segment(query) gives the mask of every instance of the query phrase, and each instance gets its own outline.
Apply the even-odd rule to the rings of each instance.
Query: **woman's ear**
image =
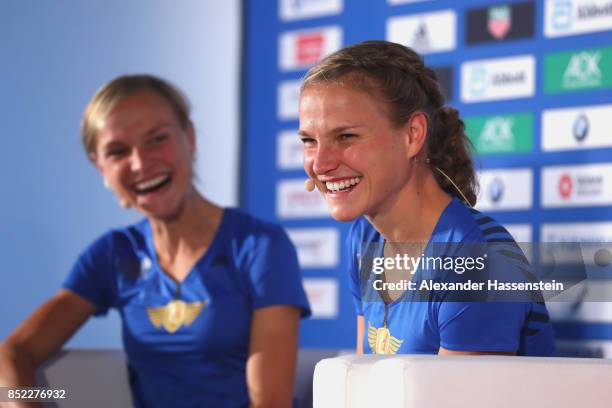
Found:
[[[96,152],[91,152],[87,154],[90,161],[96,168],[101,174],[102,172],[102,168],[98,161],[98,156]]]
[[[403,130],[406,134],[408,159],[411,159],[420,153],[427,137],[428,129],[428,119],[425,113],[420,111],[417,111],[412,114],[405,125]]]

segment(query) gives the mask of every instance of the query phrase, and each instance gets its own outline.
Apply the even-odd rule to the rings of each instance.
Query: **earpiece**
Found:
[[[443,170],[436,166],[433,167],[444,176],[452,185],[461,196],[466,204],[470,206],[472,209],[475,205],[473,204],[469,201],[461,190],[455,183]]]
[[[311,178],[307,178],[309,179],[305,180],[304,185],[305,189],[309,192],[312,192],[315,188],[315,183],[313,179]]]

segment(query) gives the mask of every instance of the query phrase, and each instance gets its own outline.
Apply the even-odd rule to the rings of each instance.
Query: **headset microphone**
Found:
[[[315,187],[315,183],[313,179],[312,178],[308,178],[304,183],[304,186],[307,191],[311,192],[313,191]]]

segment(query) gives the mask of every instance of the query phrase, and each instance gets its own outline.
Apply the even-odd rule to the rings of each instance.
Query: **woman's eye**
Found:
[[[340,134],[340,136],[339,136],[341,140],[347,140],[356,137],[356,135],[355,134],[347,133],[342,133],[344,134]]]
[[[107,157],[112,158],[117,158],[121,157],[126,154],[127,150],[126,149],[116,148],[117,149],[112,149],[107,151],[106,154]]]
[[[155,144],[159,144],[165,141],[168,137],[168,135],[166,134],[158,134],[153,137],[152,142]]]
[[[315,143],[316,142],[314,138],[301,138],[301,142],[302,141],[304,145],[311,145]]]

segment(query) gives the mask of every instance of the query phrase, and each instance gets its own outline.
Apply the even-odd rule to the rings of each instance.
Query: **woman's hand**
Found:
[[[247,363],[247,384],[252,407],[280,408],[291,407],[293,396],[293,389],[296,361],[300,313],[299,308],[292,306],[280,305],[255,309],[251,329],[249,357]]]

